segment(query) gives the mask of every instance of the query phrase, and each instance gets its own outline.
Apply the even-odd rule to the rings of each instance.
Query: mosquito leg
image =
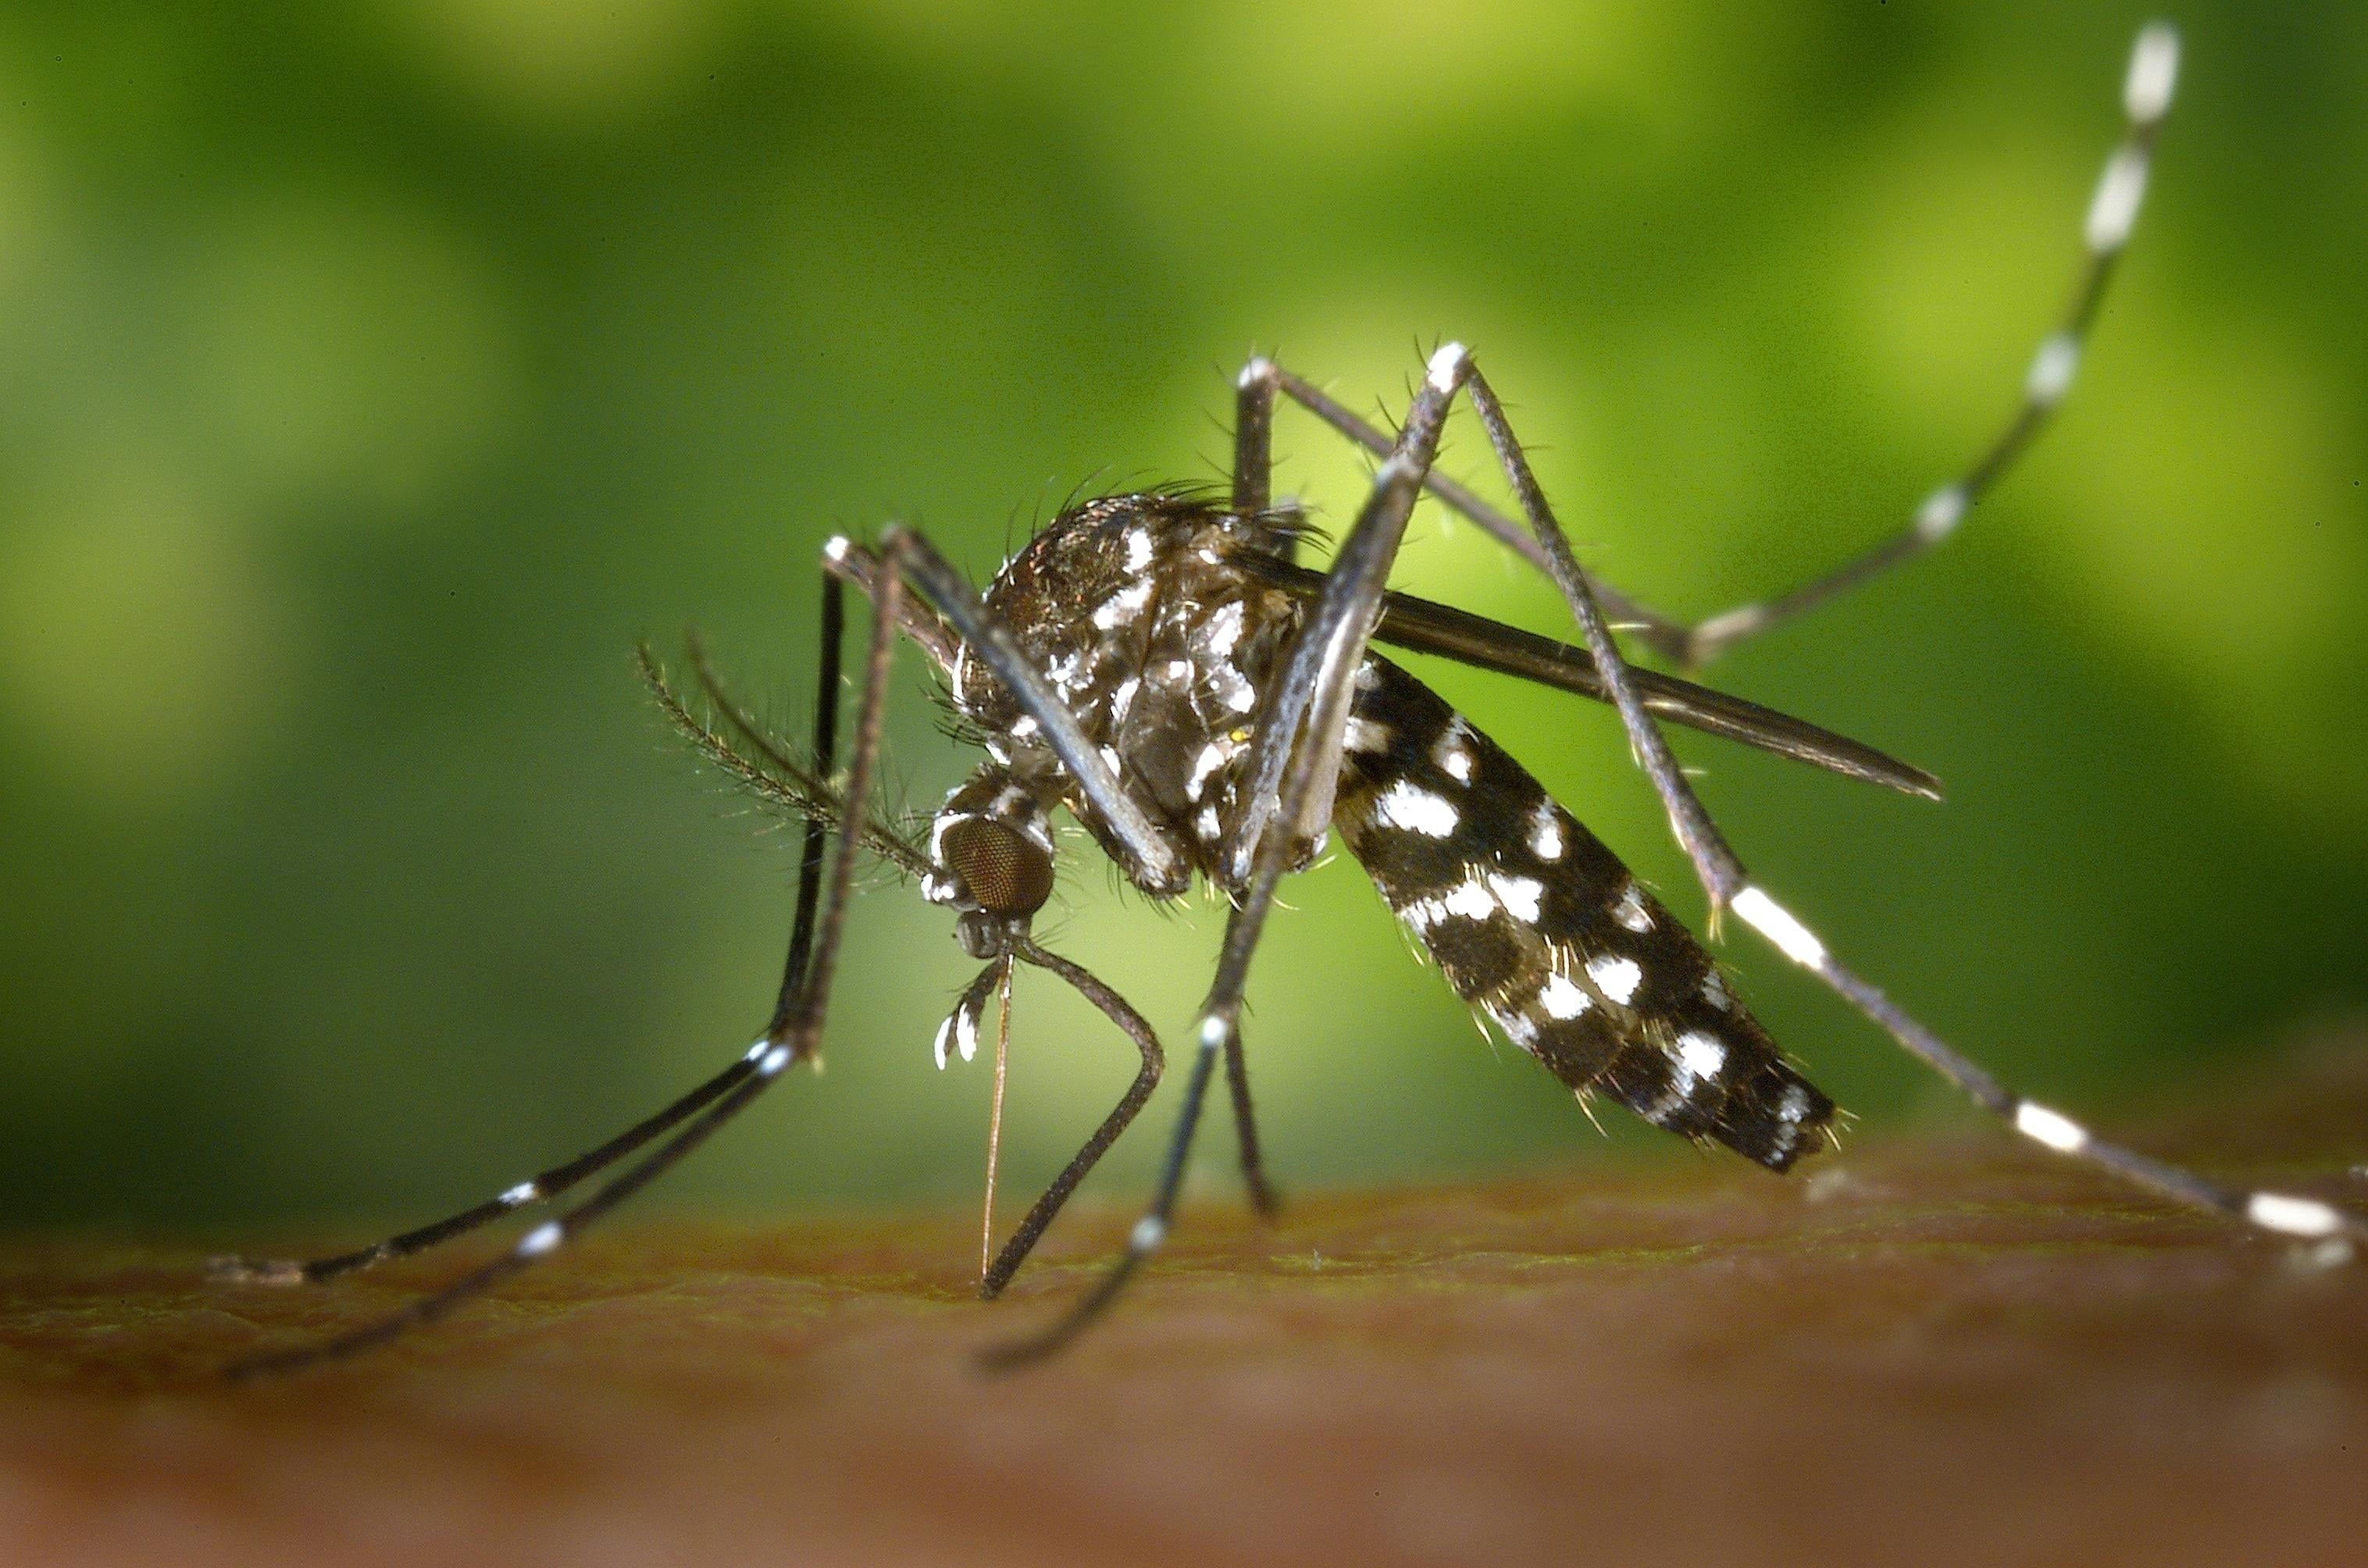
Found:
[[[1678,839],[1710,898],[1712,925],[1747,882],[1743,868],[1687,782],[1647,710],[1635,677],[1620,653],[1593,593],[1531,471],[1492,389],[1475,367],[1468,370],[1467,387],[1473,404],[1535,537],[1547,556],[1547,570],[1578,624],[1607,695],[1620,713],[1635,755],[1659,797]]]
[[[1280,371],[1271,360],[1258,355],[1248,361],[1236,377],[1236,403],[1230,499],[1233,511],[1245,518],[1266,511],[1271,504],[1271,439],[1274,406]]]
[[[393,1236],[359,1250],[309,1260],[222,1256],[208,1259],[208,1274],[217,1281],[282,1286],[321,1282],[424,1251],[503,1218],[525,1207],[553,1199],[592,1175],[637,1150],[734,1089],[756,1072],[768,1043],[760,1040],[746,1055],[648,1119],[571,1161],[541,1172],[496,1197],[434,1222]]]
[[[1700,665],[1730,647],[1939,545],[2037,437],[2069,390],[2103,295],[2138,216],[2155,142],[2172,99],[2178,65],[2179,36],[2170,25],[2157,20],[2137,33],[2122,91],[2126,127],[2122,140],[2107,161],[2084,220],[2084,256],[2065,312],[2055,329],[2042,339],[2026,373],[2021,403],[2005,426],[1964,473],[1926,497],[1905,529],[1863,554],[1771,601],[1742,605],[1705,619],[1686,631],[1679,655],[1688,665]]]
[[[2155,141],[2172,97],[2178,62],[2178,34],[2169,24],[2156,22],[2140,30],[2124,81],[2125,135],[2107,164],[2084,221],[2085,259],[2058,328],[2044,338],[2027,373],[2022,402],[2006,427],[1962,478],[1928,496],[1906,529],[1874,550],[1774,601],[1745,605],[1692,625],[1651,608],[1589,574],[1589,584],[1608,614],[1656,652],[1689,666],[1698,666],[1731,646],[1930,549],[1946,538],[2040,433],[2069,388],[2106,288],[2138,215]],[[1551,567],[1536,542],[1519,524],[1446,475],[1430,473],[1424,487],[1444,504],[1544,572]],[[1298,376],[1276,367],[1276,388],[1356,444],[1379,457],[1394,445],[1386,433]]]
[[[347,1358],[392,1341],[410,1330],[434,1323],[544,1256],[687,1155],[766,1087],[781,1067],[744,1079],[729,1095],[644,1160],[607,1183],[580,1206],[530,1231],[509,1249],[447,1286],[360,1328],[310,1345],[245,1358],[226,1369],[225,1375],[235,1381],[280,1374]],[[788,1046],[776,1046],[772,1052],[786,1066]]]
[[[2337,1243],[2349,1256],[2351,1245],[2368,1241],[2368,1220],[2316,1199],[2265,1189],[2233,1187],[2098,1138],[2060,1111],[2009,1090],[1982,1069],[1947,1045],[1879,990],[1843,966],[1817,936],[1756,884],[1746,886],[1732,903],[1736,915],[1892,1036],[1900,1045],[2015,1131],[2053,1151],[2092,1164],[2176,1201],[2214,1210],[2281,1235]]]
[[[1234,513],[1247,518],[1267,512],[1271,506],[1271,440],[1275,401],[1281,373],[1271,359],[1256,355],[1238,372],[1230,499]],[[1266,1177],[1245,1057],[1238,1037],[1226,1046],[1225,1067],[1243,1175],[1253,1208],[1261,1215],[1274,1215],[1281,1205]],[[1285,531],[1272,542],[1276,553],[1287,563],[1295,553],[1296,536]]]
[[[1415,395],[1396,447],[1377,472],[1371,495],[1339,550],[1326,587],[1300,631],[1253,742],[1253,783],[1243,797],[1251,802],[1236,847],[1248,863],[1239,899],[1229,916],[1216,972],[1202,1006],[1186,1096],[1153,1200],[1130,1234],[1126,1249],[1095,1287],[1050,1326],[1033,1336],[993,1348],[985,1357],[989,1367],[1008,1369],[1040,1359],[1064,1346],[1112,1304],[1141,1264],[1163,1244],[1216,1060],[1237,1032],[1244,986],[1278,883],[1310,842],[1304,824],[1328,821],[1354,676],[1377,617],[1387,573],[1436,450],[1446,412],[1469,370],[1469,358],[1460,345],[1447,345],[1433,356],[1424,382]],[[1254,803],[1272,798],[1276,804],[1260,813]]]
[[[1543,572],[1549,569],[1544,551],[1527,528],[1452,478],[1431,470],[1424,475],[1423,487],[1429,494]],[[1391,436],[1292,372],[1275,366],[1273,375],[1277,389],[1352,442],[1384,459],[1395,449]],[[1683,655],[1688,629],[1682,622],[1652,609],[1591,574],[1588,579],[1600,601],[1613,617],[1657,652],[1673,658]]]
[[[309,1260],[220,1257],[209,1261],[209,1273],[223,1281],[283,1285],[322,1282],[393,1259],[411,1256],[467,1233],[528,1206],[557,1198],[582,1181],[642,1147],[725,1095],[755,1073],[770,1042],[762,1039],[742,1058],[654,1115],[575,1159],[541,1171],[490,1200],[356,1251]],[[821,648],[813,777],[827,779],[833,767],[843,624],[843,587],[836,578],[824,576]],[[788,1006],[791,978],[802,972],[811,943],[826,831],[824,822],[807,817],[795,918],[780,1006]],[[781,1022],[780,1007],[776,1008],[774,1027]]]
[[[1156,1087],[1164,1069],[1164,1056],[1155,1031],[1127,1002],[1080,965],[1027,942],[1015,949],[1017,956],[1060,977],[1080,992],[1132,1040],[1142,1056],[1142,1066],[1117,1105],[1028,1212],[981,1279],[980,1295],[990,1300],[1001,1293],[1083,1178],[1130,1125]]]
[[[1049,1328],[1027,1338],[991,1347],[981,1355],[982,1363],[990,1369],[1013,1369],[1043,1358],[1062,1349],[1110,1306],[1142,1263],[1162,1244],[1170,1226],[1176,1199],[1215,1062],[1228,1029],[1222,1020],[1212,1017],[1203,1020],[1182,1108],[1150,1207],[1132,1230],[1126,1248],[1096,1285]],[[1242,914],[1237,910],[1229,921],[1229,933],[1242,923]]]
[[[1266,1176],[1242,1043],[1236,1031],[1226,1042],[1224,1065],[1236,1130],[1240,1165],[1252,1207],[1260,1216],[1272,1217],[1280,1211],[1280,1199]]]
[[[808,816],[803,826],[798,893],[782,982],[766,1033],[771,1039],[790,1023],[803,984],[814,938],[829,827],[823,819]],[[820,617],[820,657],[817,676],[811,770],[816,779],[827,780],[834,771],[844,628],[844,585],[836,575],[823,573]],[[862,792],[849,792],[847,810],[859,834],[866,807]],[[894,616],[885,618],[894,631]]]
[[[2178,1201],[2221,1211],[2282,1234],[2318,1239],[2368,1240],[2368,1221],[2314,1199],[2270,1191],[2236,1189],[2096,1138],[2060,1112],[2011,1092],[1834,958],[1825,943],[1747,876],[1672,760],[1656,725],[1636,698],[1631,673],[1621,657],[1492,390],[1475,369],[1469,375],[1468,391],[1522,506],[1555,564],[1555,577],[1623,718],[1623,722],[1715,909],[1725,907],[1892,1036],[1902,1047],[2023,1135],[2062,1153],[2080,1158]]]
[[[899,621],[901,546],[891,542],[883,558],[891,569],[880,584],[836,855],[828,867],[827,891],[811,944],[792,969],[791,1003],[744,1062],[746,1069],[708,1108],[643,1161],[611,1179],[578,1206],[527,1233],[505,1253],[445,1288],[376,1323],[313,1346],[249,1358],[229,1369],[233,1378],[277,1372],[337,1358],[382,1344],[416,1326],[435,1321],[560,1247],[685,1157],[758,1096],[790,1064],[811,1056],[821,1034],[845,924],[847,901],[864,839],[863,810],[877,761],[887,680]]]

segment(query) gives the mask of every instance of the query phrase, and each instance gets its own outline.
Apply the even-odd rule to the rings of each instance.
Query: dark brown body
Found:
[[[1834,1113],[1831,1102],[1787,1065],[1689,932],[1512,758],[1405,670],[1372,654],[1358,674],[1333,822],[1394,911],[1416,932],[1457,992],[1580,1095],[1604,1092],[1659,1127],[1723,1143],[1775,1170],[1788,1167]],[[1178,861],[1217,884],[1242,818],[1255,726],[1301,619],[1300,600],[1242,569],[1242,554],[1274,555],[1287,541],[1287,525],[1172,494],[1105,497],[1064,513],[1003,568],[986,595]],[[1120,865],[1126,858],[1000,682],[973,660],[956,664],[954,702],[994,758],[939,812],[936,841],[973,830],[983,804],[1033,837],[1053,805],[1066,805]],[[958,878],[933,881],[931,896],[960,904]],[[1144,887],[1163,898],[1183,887]]]

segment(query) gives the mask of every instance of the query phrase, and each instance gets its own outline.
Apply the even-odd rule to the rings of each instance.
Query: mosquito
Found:
[[[349,1354],[438,1318],[562,1246],[687,1155],[819,1045],[858,863],[877,856],[954,914],[958,940],[984,966],[938,1031],[936,1054],[973,1054],[993,1006],[1000,1056],[1015,966],[1038,968],[1076,989],[1133,1043],[1142,1065],[1124,1095],[1000,1248],[982,1251],[981,1294],[1000,1293],[1083,1178],[1150,1099],[1166,1066],[1158,1034],[1114,989],[1030,935],[1055,883],[1055,814],[1066,811],[1136,890],[1164,903],[1206,882],[1228,907],[1219,960],[1193,1026],[1186,1090],[1150,1201],[1110,1269],[1053,1322],[986,1353],[991,1366],[1018,1366],[1059,1349],[1104,1312],[1168,1235],[1188,1156],[1222,1061],[1250,1201],[1270,1211],[1239,1023],[1245,987],[1281,879],[1308,866],[1334,832],[1460,996],[1582,1099],[1613,1099],[1653,1125],[1782,1173],[1830,1135],[1837,1108],[1780,1051],[1692,934],[1505,750],[1373,644],[1417,649],[1610,703],[1718,920],[1729,912],[2017,1133],[2166,1197],[2349,1255],[2368,1221],[2310,1196],[2229,1187],[2098,1138],[2064,1112],[2012,1092],[1859,976],[1743,867],[1673,759],[1658,726],[1675,722],[1887,788],[1938,800],[1938,781],[1867,746],[1736,698],[1629,664],[1612,629],[1687,669],[1944,541],[2039,434],[2069,390],[2107,283],[2135,224],[2179,67],[2176,32],[2158,21],[2138,32],[2123,86],[2125,125],[2086,210],[2083,257],[2066,311],[2034,352],[2014,415],[1970,468],[1927,497],[1889,540],[1788,594],[1686,624],[1583,572],[1477,359],[1454,342],[1437,349],[1394,433],[1372,425],[1269,358],[1253,358],[1237,378],[1231,488],[1221,496],[1172,489],[1107,496],[1065,509],[1002,566],[983,596],[915,528],[890,525],[870,547],[838,537],[825,545],[815,733],[803,756],[750,719],[693,646],[702,713],[643,650],[642,669],[660,705],[710,760],[805,824],[794,917],[782,983],[769,1023],[740,1059],[644,1122],[472,1208],[361,1250],[308,1261],[221,1259],[222,1276],[273,1285],[319,1282],[435,1245],[566,1192],[655,1142],[635,1164],[445,1289],[344,1336],[248,1359],[238,1371],[279,1370]],[[1426,492],[1550,577],[1581,635],[1568,645],[1386,587],[1416,501]],[[914,834],[871,805],[891,662],[900,639],[920,647],[983,761]],[[1298,564],[1304,517],[1271,495],[1271,430],[1287,400],[1379,458],[1368,495],[1325,572]],[[1433,469],[1445,419],[1460,398],[1478,419],[1519,508],[1516,520]],[[836,764],[848,589],[873,609],[847,767]]]

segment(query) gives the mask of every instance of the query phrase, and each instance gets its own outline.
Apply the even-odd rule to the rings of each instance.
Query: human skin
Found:
[[[2368,1274],[2146,1198],[1974,1124],[1949,1132],[1863,1136],[1782,1181],[1727,1159],[1672,1160],[1641,1172],[1574,1163],[1551,1174],[1414,1189],[1295,1194],[1279,1222],[1260,1226],[1214,1190],[1186,1204],[1175,1243],[1115,1316],[1055,1363],[1014,1376],[980,1373],[972,1353],[1045,1317],[1090,1277],[1130,1218],[1108,1193],[1062,1226],[1002,1303],[973,1299],[972,1221],[942,1214],[725,1228],[653,1217],[591,1238],[449,1322],[348,1364],[238,1387],[215,1376],[229,1358],[354,1324],[450,1275],[460,1259],[430,1256],[312,1291],[208,1285],[194,1245],[21,1239],[0,1250],[0,1562],[871,1561],[2335,1561],[2368,1537]],[[2367,1186],[2368,1055],[2355,1040],[2280,1065],[2275,1090],[2198,1096],[2133,1128],[2154,1148],[2343,1199]]]

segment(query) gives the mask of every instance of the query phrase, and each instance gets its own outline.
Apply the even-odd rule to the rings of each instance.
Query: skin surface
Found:
[[[1861,1135],[1782,1182],[1725,1157],[1616,1172],[1577,1157],[1557,1174],[1417,1190],[1296,1195],[1278,1224],[1253,1225],[1222,1188],[1188,1202],[1174,1245],[1118,1314],[1061,1361],[1021,1377],[983,1377],[968,1353],[1042,1318],[1089,1278],[1131,1218],[1106,1196],[1064,1222],[1002,1304],[972,1300],[973,1221],[956,1214],[723,1230],[655,1219],[594,1237],[453,1321],[353,1364],[255,1387],[223,1387],[209,1371],[237,1354],[352,1324],[455,1270],[433,1256],[308,1292],[208,1286],[194,1246],[21,1239],[0,1250],[0,1562],[280,1562],[1297,1561],[2339,1561],[2368,1539],[2368,1267],[2330,1267],[2236,1226],[2161,1206],[1997,1132],[1973,1129],[1912,1139]],[[2355,1201],[2367,1195],[2368,1044],[2354,1037],[2254,1059],[2268,1088],[2200,1096],[2127,1131],[2208,1168]]]

